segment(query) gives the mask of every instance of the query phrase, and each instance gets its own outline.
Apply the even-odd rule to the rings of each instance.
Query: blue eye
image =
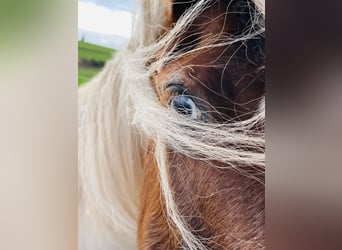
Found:
[[[173,97],[170,102],[170,106],[176,111],[181,114],[187,116],[192,119],[197,120],[201,118],[201,112],[199,108],[196,105],[190,96],[184,95],[179,95]]]

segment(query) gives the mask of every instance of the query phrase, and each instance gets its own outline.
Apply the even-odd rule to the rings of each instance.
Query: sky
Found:
[[[134,0],[78,0],[78,39],[83,39],[88,42],[111,48],[119,49],[123,48],[126,44],[131,32],[132,20],[132,15]]]

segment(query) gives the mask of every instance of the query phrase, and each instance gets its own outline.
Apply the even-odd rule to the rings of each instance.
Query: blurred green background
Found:
[[[115,49],[108,48],[96,45],[82,41],[78,41],[78,84],[79,86],[89,81],[102,69],[105,64],[107,60],[111,59],[114,54],[117,53]]]

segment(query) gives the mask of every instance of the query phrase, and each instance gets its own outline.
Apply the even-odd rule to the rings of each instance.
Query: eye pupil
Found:
[[[179,95],[181,96],[175,96],[171,101],[171,107],[179,113],[190,117],[194,119],[198,118],[193,116],[196,112],[196,106],[192,100],[189,96],[185,96]]]

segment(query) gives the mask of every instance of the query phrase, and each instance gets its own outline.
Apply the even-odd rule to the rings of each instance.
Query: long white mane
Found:
[[[264,122],[265,112],[264,104],[249,120],[227,124],[205,124],[188,119],[166,107],[160,105],[150,82],[150,77],[154,71],[159,69],[164,61],[175,55],[167,54],[161,59],[146,67],[156,53],[172,43],[202,10],[206,8],[208,0],[201,0],[177,22],[174,28],[160,39],[160,34],[164,29],[166,1],[156,0],[141,0],[138,8],[131,39],[126,49],[118,52],[97,77],[79,89],[79,122],[78,126],[79,142],[79,248],[83,250],[90,249],[136,249],[137,220],[142,169],[142,161],[149,139],[155,142],[155,154],[163,196],[165,200],[168,218],[178,229],[189,249],[205,249],[201,241],[193,235],[178,211],[173,199],[168,179],[168,169],[166,165],[166,146],[192,158],[218,161],[245,174],[243,169],[236,168],[236,163],[257,167],[262,170],[264,166],[264,133],[251,133],[251,128]],[[249,33],[240,37],[228,38],[216,46],[227,46],[239,41],[249,39],[264,33],[264,0],[255,0],[255,4],[259,8],[260,16],[256,16]]]

